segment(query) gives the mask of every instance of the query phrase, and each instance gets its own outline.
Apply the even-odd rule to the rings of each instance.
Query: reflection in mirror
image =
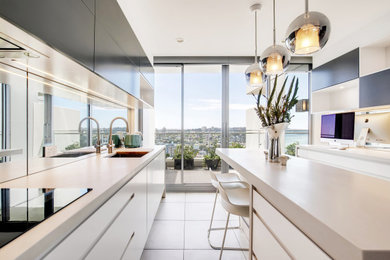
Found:
[[[27,120],[26,105],[27,101],[26,96],[26,73],[7,66],[0,63],[0,148],[0,182],[2,182],[23,176],[27,174]]]
[[[29,109],[28,113],[29,131],[29,156],[28,165],[30,174],[59,166],[94,155],[98,151],[95,147],[97,139],[97,124],[91,120],[83,120],[88,117],[95,117],[99,123],[102,144],[106,144],[108,139],[108,124],[113,117],[118,116],[123,116],[127,117],[127,109],[76,90],[68,86],[64,85],[33,75],[29,75],[28,81],[29,85]],[[94,114],[91,113],[93,107]]]
[[[42,188],[31,188],[27,189],[21,188],[14,188],[10,189],[0,189],[0,248],[25,232],[54,214],[90,191],[92,189],[66,188],[58,188],[54,189]]]
[[[91,105],[91,113],[93,117],[97,119],[100,125],[100,133],[101,143],[106,145],[109,141],[109,131],[111,120],[116,117],[122,117],[128,120],[128,121],[131,126],[131,122],[128,118],[128,114],[131,114],[129,109],[106,104],[105,106],[99,105],[101,106]],[[113,125],[113,132],[112,130],[113,135],[117,135],[122,140],[121,143],[123,143],[123,139],[126,132],[126,127],[125,123],[121,120],[116,120]],[[95,145],[97,139],[97,135],[96,131],[92,131],[92,141]]]

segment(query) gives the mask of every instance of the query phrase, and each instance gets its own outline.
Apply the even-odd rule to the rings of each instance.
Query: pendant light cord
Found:
[[[275,0],[273,0],[273,44],[275,47],[276,43],[276,35],[275,20]]]
[[[255,10],[255,63],[259,62],[258,61],[257,50],[257,10]]]
[[[309,11],[308,4],[309,6],[308,0],[305,0],[305,14],[307,15]]]

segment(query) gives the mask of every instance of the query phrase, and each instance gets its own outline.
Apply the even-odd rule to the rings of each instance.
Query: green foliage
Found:
[[[184,158],[185,160],[194,159],[196,156],[198,152],[198,151],[193,148],[192,146],[186,145],[184,147],[184,153],[183,151]],[[181,159],[181,145],[179,145],[175,147],[173,158],[176,159]]]
[[[76,142],[72,144],[65,147],[65,150],[71,150],[80,148],[80,143],[78,142]]]
[[[286,147],[286,154],[293,156],[295,156],[295,154],[296,146],[299,145],[299,142],[295,142],[291,144]]]
[[[290,111],[294,107],[298,101],[297,93],[298,91],[299,79],[293,77],[288,90],[285,94],[285,89],[288,78],[287,76],[285,80],[276,98],[275,99],[276,93],[278,76],[276,76],[274,81],[274,85],[268,98],[262,95],[262,88],[258,95],[253,95],[256,101],[256,106],[255,110],[257,114],[261,121],[263,127],[265,127],[276,124],[281,123],[290,122],[292,117]],[[262,96],[267,100],[266,108],[260,104]]]
[[[229,148],[245,148],[245,146],[237,142],[233,142],[230,146],[229,144]]]
[[[214,143],[209,147],[207,149],[207,155],[204,156],[204,160],[206,161],[207,160],[217,160],[221,158],[216,154],[216,151],[217,145],[218,144]]]

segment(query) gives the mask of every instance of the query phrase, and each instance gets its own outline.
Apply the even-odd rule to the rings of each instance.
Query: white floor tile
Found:
[[[184,221],[171,221],[155,220],[149,235],[148,240],[145,247],[147,249],[176,249],[181,250],[184,246]]]
[[[248,238],[241,229],[235,229],[234,232],[238,241],[240,245],[240,247],[247,248],[249,248],[249,242]]]
[[[185,203],[176,202],[174,203],[161,203],[155,219],[158,220],[184,220],[184,217]]]
[[[186,194],[183,192],[167,192],[166,195],[166,197],[162,199],[162,203],[171,202],[185,202]]]
[[[183,260],[183,250],[144,250],[141,260]]]
[[[195,193],[187,192],[186,195],[186,203],[196,203],[200,202],[207,203],[213,203],[215,198],[215,192],[213,193],[209,193],[203,192],[205,193],[199,193],[201,192]]]
[[[219,259],[220,251],[218,250],[185,250],[184,253],[184,260],[201,260],[205,259],[210,260],[215,260]],[[223,260],[245,260],[243,253],[240,251],[224,251],[222,257]]]
[[[210,220],[211,218],[212,211],[213,207],[213,203],[188,203],[187,201],[185,211],[185,220]],[[216,207],[214,215],[214,220],[226,220],[227,218],[227,213],[218,201],[217,202]],[[238,216],[231,215],[231,220],[238,220]]]
[[[185,221],[185,249],[213,249],[209,246],[208,239],[208,235],[209,221]],[[224,231],[212,231],[210,236],[210,240],[214,246],[219,246],[222,244],[223,234]],[[225,246],[232,247],[239,247],[238,241],[233,231],[229,230],[227,234]],[[226,221],[215,221],[215,227],[224,227]],[[230,224],[231,226],[238,225],[238,221],[232,221]]]

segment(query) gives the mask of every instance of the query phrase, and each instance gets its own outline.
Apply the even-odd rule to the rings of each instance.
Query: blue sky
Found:
[[[221,97],[222,93],[221,84],[222,80],[221,75],[221,66],[217,65],[206,65],[204,66],[186,66],[184,78],[184,118],[185,116],[184,124],[186,129],[191,128],[199,128],[203,126],[210,127],[221,127]],[[180,112],[181,108],[181,88],[180,67],[172,68],[164,68],[158,67],[156,71],[155,102],[156,128],[180,129],[181,125],[181,116]],[[230,127],[245,127],[245,111],[249,108],[254,107],[255,102],[252,96],[245,94],[246,87],[244,72],[247,66],[240,66],[230,66],[231,70],[229,80],[229,119]],[[308,113],[296,113],[290,125],[290,129],[307,129],[307,117]],[[295,73],[301,78],[300,83],[300,90],[298,94],[300,98],[307,98],[307,81],[305,73]]]

